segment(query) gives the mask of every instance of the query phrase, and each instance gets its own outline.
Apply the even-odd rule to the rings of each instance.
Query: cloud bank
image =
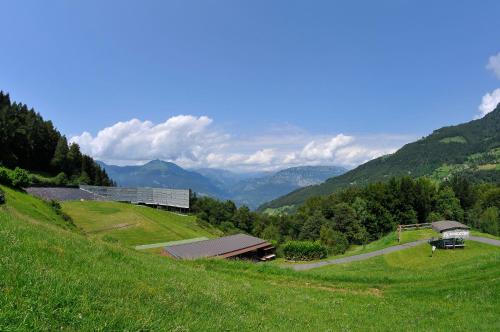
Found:
[[[482,97],[482,101],[478,108],[479,113],[480,113],[477,118],[481,118],[495,109],[500,102],[500,88],[498,88],[491,92],[492,93],[487,93]]]
[[[406,143],[416,138],[411,136],[391,136],[387,135],[369,136],[356,136],[339,133],[335,135],[312,135],[299,128],[288,126],[250,137],[239,137],[214,129],[213,120],[205,116],[177,115],[157,124],[136,119],[117,123],[98,132],[95,136],[88,132],[72,137],[69,141],[79,143],[83,152],[107,163],[122,165],[140,164],[153,159],[160,159],[173,162],[187,168],[205,167],[224,168],[236,171],[262,171],[302,165],[338,165],[353,167],[374,158],[393,152]]]
[[[477,119],[481,118],[495,109],[500,102],[500,88],[498,88],[493,91],[485,94],[482,98],[481,104],[478,107],[479,114],[474,118]],[[497,54],[489,57],[488,63],[485,68],[492,71],[499,80],[500,78],[500,52]]]
[[[496,77],[500,79],[500,52],[497,54],[489,57],[488,63],[486,67],[487,69],[492,71],[496,76]]]

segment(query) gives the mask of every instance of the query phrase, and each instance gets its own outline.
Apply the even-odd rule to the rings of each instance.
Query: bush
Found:
[[[19,188],[29,186],[31,182],[30,176],[28,172],[22,168],[16,167],[14,171],[11,174],[12,187],[13,186]]]
[[[323,246],[318,242],[302,241],[290,241],[285,243],[282,247],[284,257],[288,260],[301,261],[320,259],[326,257],[328,253],[327,248]]]
[[[65,173],[64,172],[60,172],[55,178],[54,176],[54,182],[56,186],[63,186],[67,185],[68,181],[68,179]]]
[[[2,184],[8,186],[12,186],[11,174],[12,172],[11,170],[1,167],[0,168],[0,184]]]
[[[0,189],[0,205],[4,204],[5,202],[5,195],[2,189]]]

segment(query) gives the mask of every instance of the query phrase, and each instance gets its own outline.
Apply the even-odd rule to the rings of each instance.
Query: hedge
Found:
[[[289,241],[282,245],[282,249],[284,257],[288,260],[299,261],[304,261],[325,258],[328,253],[327,248],[322,245],[318,242],[302,241]]]
[[[13,170],[8,169],[0,166],[0,184],[4,184],[4,185],[12,187],[19,188],[25,187],[31,184],[31,178],[29,172],[21,168],[17,167]]]
[[[0,205],[4,204],[5,202],[5,195],[2,189],[0,187]]]

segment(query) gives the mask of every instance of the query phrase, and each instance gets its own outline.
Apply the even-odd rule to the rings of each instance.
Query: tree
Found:
[[[413,207],[417,215],[418,222],[423,223],[427,222],[428,217],[431,212],[433,207],[433,203],[435,202],[435,198],[437,191],[436,185],[428,178],[421,178],[416,180],[415,184],[415,188],[414,201]]]
[[[247,232],[251,232],[253,227],[253,220],[254,218],[250,210],[247,206],[241,206],[236,212],[234,215],[234,224],[239,228]]]
[[[338,231],[346,235],[347,238],[350,243],[362,243],[366,231],[360,221],[357,217],[356,212],[349,204],[345,203],[340,203],[334,206],[334,215],[331,226],[334,230]]]
[[[482,199],[481,205],[485,208],[492,207],[496,207],[500,210],[500,187],[496,187],[498,188],[492,188],[486,191],[483,196]]]
[[[328,248],[329,253],[335,255],[339,254],[343,254],[349,247],[349,243],[345,235],[337,231],[335,231],[330,227],[322,226],[320,232],[320,243]]]
[[[464,213],[462,209],[460,204],[460,200],[456,197],[451,187],[445,186],[440,189],[437,196],[436,201],[436,212],[437,212],[446,219],[456,220],[463,221]]]
[[[56,170],[62,170],[66,169],[67,162],[69,149],[68,146],[68,142],[64,136],[61,136],[57,142],[56,148],[54,152],[54,156],[53,156],[51,161],[50,162],[51,166]]]
[[[496,207],[488,207],[481,215],[479,221],[479,226],[481,231],[491,234],[495,235],[499,235],[500,226],[499,209]]]
[[[302,240],[315,240],[319,239],[320,231],[321,227],[327,223],[326,219],[323,216],[319,210],[316,210],[313,215],[309,216],[304,223],[301,231],[299,237]]]
[[[62,136],[55,128],[51,121],[45,121],[40,114],[20,103],[11,102],[9,95],[0,91],[0,165],[11,169],[18,167],[31,171],[41,171],[48,172],[53,175],[63,172],[74,182],[78,182],[80,172],[85,171],[93,184],[104,185],[113,185],[107,174],[95,163],[93,159],[87,156],[84,167],[81,153],[78,145],[73,144],[69,147],[66,137]]]
[[[67,156],[67,162],[68,166],[67,169],[67,173],[71,175],[79,175],[81,171],[82,165],[82,154],[81,154],[79,145],[75,143],[72,143],[69,148],[69,150]]]
[[[472,208],[477,199],[477,196],[470,181],[464,176],[458,175],[453,177],[450,181],[451,188],[452,188],[456,196],[460,201],[461,207],[465,210]]]
[[[271,224],[272,225],[268,225],[263,231],[261,235],[264,239],[269,240],[274,240],[280,242],[281,238],[281,234],[280,234],[278,226]]]

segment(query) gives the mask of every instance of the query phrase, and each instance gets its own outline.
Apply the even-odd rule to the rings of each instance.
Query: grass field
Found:
[[[116,202],[78,201],[71,201],[62,203],[63,211],[71,216],[76,225],[89,235],[99,237],[110,242],[117,242],[132,246],[202,237],[212,238],[222,234],[211,226],[201,227],[193,216],[185,216],[174,213],[143,206]]]
[[[381,331],[385,330],[482,331],[498,330],[498,314],[500,310],[500,248],[471,242],[465,250],[441,251],[431,258],[426,245],[360,262],[328,267],[304,272],[297,272],[269,265],[223,260],[177,261],[137,251],[117,243],[111,243],[79,233],[59,217],[44,203],[34,198],[7,189],[7,204],[0,209],[0,331],[64,330],[101,331],[105,330],[238,331]]]
[[[396,232],[391,233],[377,240],[365,245],[352,245],[344,254],[338,255],[331,255],[323,259],[303,262],[289,262],[282,258],[279,258],[273,261],[272,264],[279,265],[286,263],[287,264],[308,264],[312,262],[317,262],[362,254],[379,250],[400,244],[403,244],[419,240],[427,239],[438,236],[439,234],[431,229],[420,229],[422,230],[417,230],[402,232],[401,239],[399,243]],[[484,233],[477,233],[480,237]]]

